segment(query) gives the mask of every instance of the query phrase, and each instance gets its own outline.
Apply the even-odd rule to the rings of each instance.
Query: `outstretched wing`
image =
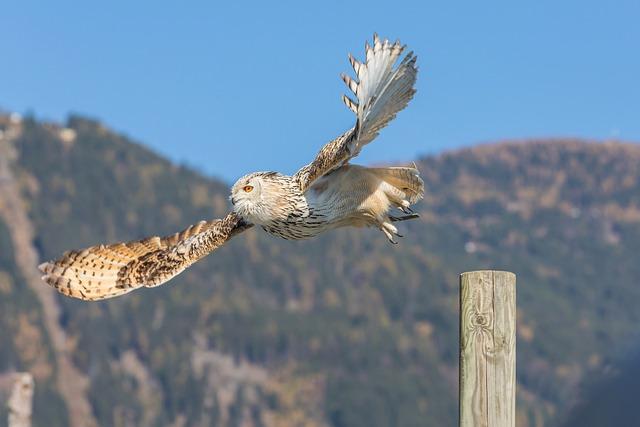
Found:
[[[394,65],[405,49],[398,41],[391,43],[387,40],[381,41],[375,33],[373,46],[365,45],[366,57],[365,63],[361,63],[349,55],[349,59],[357,77],[356,81],[343,73],[343,80],[356,97],[357,102],[343,94],[343,101],[356,115],[356,125],[339,137],[323,146],[313,162],[300,169],[295,176],[304,192],[315,180],[348,162],[348,160],[358,155],[363,146],[369,143],[378,135],[379,131],[393,119],[400,110],[404,109],[415,93],[414,86],[417,74],[416,59],[412,52],[408,53],[396,68]]]
[[[232,211],[225,218],[206,222],[202,221],[176,234],[162,238],[156,236],[137,241],[95,246],[83,250],[66,252],[60,259],[41,264],[39,268],[44,274],[42,279],[65,295],[85,300],[98,300],[122,295],[142,286],[151,287],[165,283],[194,263],[224,244],[233,236],[251,227]]]

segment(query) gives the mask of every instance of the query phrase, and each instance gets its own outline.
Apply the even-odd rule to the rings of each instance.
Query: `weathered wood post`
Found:
[[[32,401],[34,390],[34,381],[32,375],[27,372],[23,373],[17,373],[13,388],[8,403],[9,414],[8,415],[8,427],[31,427]]]
[[[459,427],[515,427],[516,355],[516,276],[512,272],[487,270],[467,272],[460,275],[460,338],[459,383]]]

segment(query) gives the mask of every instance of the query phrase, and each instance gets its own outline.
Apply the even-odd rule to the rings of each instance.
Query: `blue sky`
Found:
[[[515,138],[559,136],[640,140],[640,1],[588,1],[482,2],[233,2],[185,2],[133,1],[85,2],[5,1],[0,19],[0,107],[18,112],[33,111],[39,119],[64,120],[70,111],[91,116],[174,159],[230,181],[252,170],[276,170],[289,174],[312,159],[322,144],[353,125],[353,117],[339,99],[345,89],[338,74],[350,70],[346,53],[362,57],[364,43],[376,30],[382,37],[399,38],[417,53],[420,69],[417,97],[357,160],[363,164],[409,160],[417,156],[481,142]]]

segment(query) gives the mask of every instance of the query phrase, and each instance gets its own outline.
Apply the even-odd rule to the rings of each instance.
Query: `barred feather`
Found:
[[[401,110],[405,108],[415,93],[414,85],[417,77],[416,57],[411,52],[407,54],[397,67],[393,67],[406,48],[397,41],[392,43],[388,40],[381,41],[375,33],[372,47],[367,43],[365,47],[365,63],[360,62],[349,54],[349,60],[356,75],[355,79],[345,74],[340,75],[346,85],[355,96],[355,100],[343,94],[342,99],[346,106],[356,114],[356,126],[323,146],[314,161],[299,170],[294,176],[303,191],[309,188],[314,181],[344,165],[352,158],[358,155],[361,149],[378,135],[379,131],[391,121]]]
[[[221,246],[232,237],[250,226],[234,213],[230,213],[223,219],[206,222],[202,221],[168,237],[161,238],[156,236],[137,241],[95,246],[83,250],[66,252],[60,259],[43,263],[39,267],[43,274],[43,280],[65,295],[85,300],[98,300],[122,295],[142,286],[150,287],[157,286],[166,282],[200,259]]]
[[[392,44],[387,40],[381,41],[375,33],[373,47],[366,45],[366,62],[354,68],[357,78],[357,82],[350,79],[348,86],[357,97],[358,108],[357,115],[356,136],[353,140],[351,151],[352,156],[357,155],[362,147],[373,140],[384,126],[395,117],[398,112],[404,109],[415,93],[414,85],[417,77],[416,57],[411,52],[407,54],[398,67],[392,67],[405,49],[398,40]]]

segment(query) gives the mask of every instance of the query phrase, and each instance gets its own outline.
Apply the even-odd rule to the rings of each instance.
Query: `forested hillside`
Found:
[[[572,409],[564,427],[597,427],[609,425],[622,426],[635,426],[638,422],[636,408],[638,393],[640,389],[640,353],[635,349],[631,356],[627,354],[622,358],[605,367],[602,372],[583,385],[584,389],[579,403]]]
[[[164,159],[97,122],[72,116],[64,126],[0,115],[0,398],[4,398],[3,379],[16,370],[30,370],[36,378],[35,414],[37,426],[76,425],[85,418],[98,425],[172,426],[376,426],[455,425],[457,417],[457,279],[461,271],[486,268],[507,269],[518,274],[518,426],[558,425],[576,399],[581,381],[637,338],[640,275],[640,145],[564,140],[504,142],[423,158],[416,162],[425,180],[427,195],[418,208],[421,218],[400,225],[406,237],[395,247],[377,230],[337,230],[312,241],[292,242],[275,239],[254,227],[165,286],[137,291],[123,297],[99,303],[86,303],[59,296],[35,278],[37,267],[18,260],[58,258],[67,249],[175,232],[198,220],[222,216],[229,210],[227,185]]]

